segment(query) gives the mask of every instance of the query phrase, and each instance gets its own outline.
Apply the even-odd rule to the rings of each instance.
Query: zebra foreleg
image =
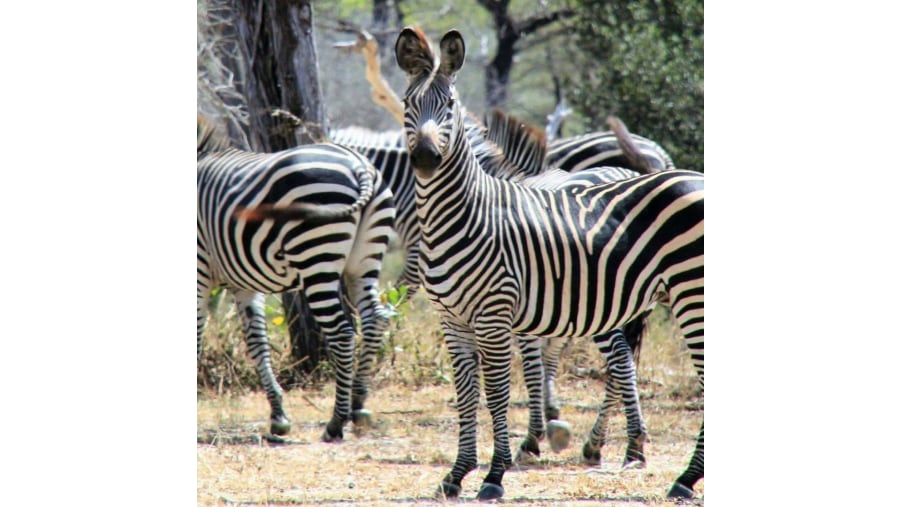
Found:
[[[583,457],[588,464],[597,465],[601,463],[601,449],[605,444],[608,433],[609,411],[617,405],[620,400],[624,400],[627,422],[628,445],[622,467],[644,467],[646,460],[642,449],[648,433],[641,414],[632,352],[621,330],[617,329],[609,333],[593,337],[602,354],[607,358],[609,375],[606,384],[606,394],[590,436],[583,448]]]
[[[400,274],[397,281],[397,286],[405,285],[407,288],[407,297],[410,298],[417,292],[421,284],[420,279],[420,274],[418,265],[420,256],[418,242],[417,240],[414,245],[407,246],[407,256]]]
[[[459,433],[457,457],[452,469],[443,479],[437,493],[445,498],[457,498],[461,491],[461,482],[466,475],[477,466],[477,422],[476,418],[479,395],[479,363],[473,334],[443,323],[444,334],[453,369],[459,421]]]
[[[283,408],[283,392],[275,377],[271,364],[270,349],[266,333],[266,326],[264,314],[264,298],[263,294],[243,290],[233,291],[237,307],[242,318],[248,353],[255,363],[257,372],[271,408],[270,423],[270,432],[274,435],[286,435],[290,430],[291,424]]]
[[[498,499],[503,496],[502,478],[506,470],[512,467],[508,429],[509,386],[511,365],[511,345],[512,337],[508,328],[496,327],[495,320],[501,320],[508,315],[485,311],[486,314],[492,314],[488,326],[477,331],[479,348],[481,355],[485,394],[487,405],[492,417],[493,440],[494,448],[489,470],[476,497],[480,502]]]

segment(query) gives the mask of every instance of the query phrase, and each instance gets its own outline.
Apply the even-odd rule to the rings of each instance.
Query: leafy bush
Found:
[[[670,152],[677,167],[703,172],[703,1],[644,0],[636,1],[604,1],[582,0],[576,27],[576,36],[580,50],[572,56],[578,62],[576,75],[568,77],[569,100],[577,111],[587,118],[593,129],[603,130],[606,116],[613,113],[624,121],[632,132],[654,140]]]

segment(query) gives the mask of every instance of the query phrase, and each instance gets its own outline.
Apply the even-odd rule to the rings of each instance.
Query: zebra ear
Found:
[[[454,29],[447,32],[442,38],[440,42],[441,56],[440,71],[451,79],[455,78],[455,74],[462,68],[465,58],[465,44],[461,34]]]
[[[421,30],[417,28],[406,27],[401,32],[398,37],[395,47],[395,54],[398,65],[403,70],[411,77],[425,73],[429,73],[433,70],[435,63],[435,58],[429,42],[427,38]]]

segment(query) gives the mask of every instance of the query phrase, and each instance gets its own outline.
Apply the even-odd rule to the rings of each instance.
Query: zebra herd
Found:
[[[609,363],[606,398],[582,453],[587,463],[598,463],[606,432],[608,409],[621,400],[625,405],[628,439],[625,464],[644,464],[643,443],[647,434],[638,402],[633,353],[640,340],[642,319],[657,301],[671,307],[703,385],[703,176],[675,168],[665,151],[647,138],[597,133],[547,143],[541,133],[502,113],[492,113],[483,125],[462,108],[453,81],[466,56],[462,35],[452,30],[441,39],[439,56],[421,31],[407,28],[399,35],[395,49],[398,65],[409,76],[403,130],[381,134],[350,128],[329,133],[334,144],[303,146],[271,155],[232,150],[215,129],[198,118],[198,357],[210,291],[225,286],[234,296],[242,316],[247,344],[271,407],[271,433],[283,436],[291,427],[282,405],[282,392],[272,372],[261,295],[302,289],[325,336],[336,379],[335,406],[322,438],[326,441],[342,439],[344,423],[369,424],[370,416],[364,405],[376,355],[388,318],[377,296],[377,282],[391,227],[408,253],[399,282],[415,290],[421,286],[438,311],[453,368],[461,430],[457,459],[438,489],[448,497],[458,497],[462,479],[477,466],[475,431],[480,372],[493,422],[494,455],[477,499],[501,498],[503,472],[512,465],[506,417],[509,401],[510,360],[514,343],[520,348],[529,400],[529,429],[518,456],[539,456],[539,443],[548,427],[558,433],[548,435],[554,448],[563,447],[569,438],[564,426],[552,425],[560,416],[553,385],[561,348],[567,338],[590,336]],[[703,428],[690,464],[668,492],[671,498],[689,498],[703,473]],[[341,307],[341,279],[360,318],[363,341],[354,375],[354,326]],[[638,165],[619,143],[630,143],[644,158]]]

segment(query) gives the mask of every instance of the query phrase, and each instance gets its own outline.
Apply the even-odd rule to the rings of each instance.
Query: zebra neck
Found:
[[[462,213],[467,216],[479,209],[478,203],[484,202],[483,196],[491,178],[484,171],[476,158],[461,123],[460,128],[456,130],[454,149],[450,150],[439,167],[429,179],[422,178],[419,173],[415,173],[416,187],[416,209],[424,240],[428,241],[433,235],[440,234],[439,226],[448,222],[448,217],[458,219]]]

